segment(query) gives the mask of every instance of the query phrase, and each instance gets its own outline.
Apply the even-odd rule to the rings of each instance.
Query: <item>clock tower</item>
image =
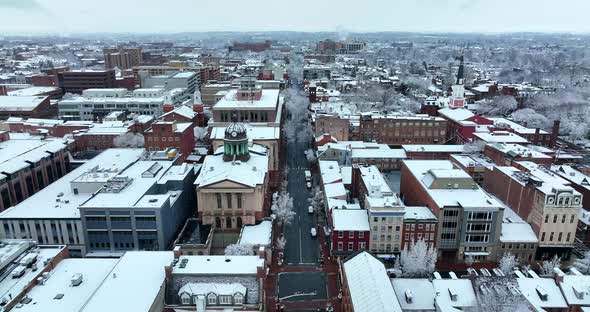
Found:
[[[224,153],[223,157],[224,161],[230,161],[239,160],[244,162],[248,160],[250,156],[249,153],[249,147],[247,134],[247,130],[244,124],[237,121],[237,117],[235,113],[232,116],[232,121],[225,131],[224,140]]]

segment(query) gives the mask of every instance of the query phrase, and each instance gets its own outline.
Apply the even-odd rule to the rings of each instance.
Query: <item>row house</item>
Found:
[[[513,166],[514,163],[520,161],[528,161],[539,164],[550,166],[553,162],[553,158],[532,148],[517,144],[505,143],[493,143],[491,144],[487,144],[484,148],[484,155],[492,160],[497,166]]]
[[[369,250],[370,227],[369,226],[367,210],[363,209],[332,209],[331,214],[331,226],[332,230],[331,235],[331,249],[332,255],[348,255],[361,250]]]
[[[408,206],[404,208],[404,214],[402,236],[401,249],[403,250],[410,246],[416,242],[422,240],[431,248],[436,248],[436,240],[438,224],[438,220],[437,218],[428,207],[416,206],[417,207]]]
[[[513,167],[496,167],[486,171],[484,182],[484,188],[496,196],[510,207],[523,219],[530,223],[539,241],[539,245],[536,255],[536,259],[550,258],[557,254],[564,259],[569,259],[573,247],[578,221],[578,215],[582,205],[582,195],[570,186],[569,182],[539,165],[529,162],[518,162],[520,169]]]
[[[181,159],[186,159],[193,149],[195,144],[194,131],[194,122],[177,123],[176,121],[165,121],[161,120],[155,122],[144,132],[145,140],[145,149],[153,151],[158,151],[172,148],[177,150],[182,154]]]

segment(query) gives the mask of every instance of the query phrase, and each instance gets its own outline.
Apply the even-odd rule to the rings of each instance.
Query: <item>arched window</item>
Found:
[[[214,222],[216,222],[216,226],[217,228],[221,228],[222,224],[221,219],[218,217],[216,217],[216,221]]]
[[[191,304],[190,299],[191,299],[189,294],[185,293],[184,292],[181,296],[181,300],[182,304],[186,305]]]
[[[549,218],[549,214],[548,213],[545,217],[545,219],[544,223],[548,223]]]
[[[237,224],[237,228],[242,228],[243,222],[242,223],[242,219],[241,217],[237,217],[237,222],[236,220]]]
[[[227,218],[226,219],[226,228],[231,229],[232,227],[232,222],[230,217],[229,217]]]
[[[558,215],[556,215],[558,214],[554,215],[553,219],[553,223],[557,223],[557,221]]]
[[[217,296],[213,293],[211,293],[207,295],[207,304],[210,305],[217,305]]]
[[[244,298],[242,294],[240,293],[236,293],[234,296],[234,305],[242,305],[244,300]]]

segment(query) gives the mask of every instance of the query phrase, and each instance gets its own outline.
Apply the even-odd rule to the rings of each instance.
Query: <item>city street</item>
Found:
[[[302,142],[289,142],[287,154],[288,174],[288,184],[287,188],[293,199],[296,215],[292,223],[286,226],[284,231],[287,243],[284,253],[284,259],[286,264],[291,265],[314,265],[318,264],[319,256],[319,246],[318,239],[311,236],[310,232],[311,228],[316,226],[316,222],[313,214],[309,214],[308,211],[310,192],[306,187],[304,172],[309,167],[304,152],[307,148],[307,144]]]

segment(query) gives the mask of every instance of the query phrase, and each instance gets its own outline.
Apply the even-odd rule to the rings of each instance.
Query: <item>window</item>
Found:
[[[364,232],[359,232],[359,237],[360,239],[364,238]]]
[[[562,234],[564,233],[560,232],[559,231],[558,238],[558,242],[561,242],[562,238]]]
[[[409,234],[407,233],[406,232],[404,237],[406,241],[409,240]]]
[[[243,208],[242,207],[242,195],[241,193],[237,193],[236,195],[237,207],[239,209]]]
[[[566,215],[564,214],[562,217],[562,223],[565,223],[566,219]]]
[[[338,242],[338,251],[342,251],[343,249],[343,242]]]
[[[547,215],[546,214],[544,223],[548,223],[549,217],[549,215]]]
[[[353,242],[349,242],[348,245],[348,251],[352,251],[354,249],[354,245]]]
[[[575,215],[576,214],[572,214],[570,220],[570,224],[573,223],[574,223]]]
[[[568,232],[567,235],[566,242],[569,242],[571,237],[571,232]]]
[[[414,231],[415,229],[415,224],[411,224],[411,230]]]
[[[359,249],[362,250],[366,249],[366,243],[364,242],[360,242],[359,245]]]
[[[186,294],[183,294],[182,299],[182,304],[186,304],[186,305],[190,304],[190,296]]]
[[[234,297],[234,303],[235,305],[239,305],[243,304],[243,295],[242,295],[238,293]]]
[[[406,224],[405,228],[407,229],[405,230],[410,230],[410,224]]]
[[[348,232],[349,236],[348,234],[349,238],[354,238],[354,231],[350,231]]]
[[[230,193],[226,193],[227,205],[227,207],[231,209],[232,207],[232,194]]]
[[[400,226],[396,226],[396,231],[399,232],[400,230]]]
[[[164,142],[166,142],[166,137],[162,137],[161,141]]]
[[[553,219],[553,223],[557,223],[557,221],[558,215],[556,215],[558,214],[554,215]]]
[[[338,238],[343,238],[344,236],[344,232],[342,231],[338,231]]]
[[[221,194],[217,193],[216,194],[217,205],[220,210],[222,207],[222,203]]]
[[[423,229],[423,224],[418,224],[418,228],[419,230]]]
[[[541,240],[541,241],[545,241],[545,234],[547,233],[543,232],[542,231]]]
[[[217,304],[216,295],[212,293],[207,296],[207,301],[208,305],[215,305]]]
[[[554,233],[555,232],[551,232],[550,235],[549,241],[552,242],[553,241]]]
[[[219,304],[222,305],[231,305],[232,303],[231,296],[219,296]]]

